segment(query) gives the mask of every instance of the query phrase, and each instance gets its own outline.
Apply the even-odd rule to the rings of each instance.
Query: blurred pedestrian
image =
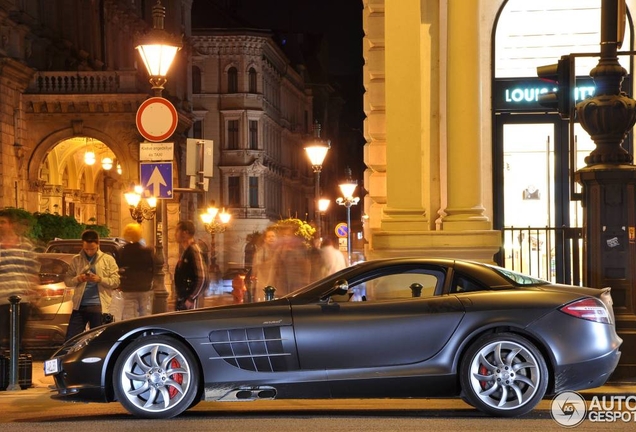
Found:
[[[236,273],[232,280],[232,290],[233,302],[236,304],[240,304],[245,302],[245,295],[247,290],[245,282],[245,278],[246,272],[243,270],[241,270],[236,272]]]
[[[335,241],[330,237],[326,237],[323,241],[320,252],[322,259],[322,277],[325,277],[334,273],[347,267],[345,255],[337,248],[335,246]]]
[[[175,305],[175,310],[185,310],[197,308],[199,299],[204,293],[209,284],[208,273],[202,253],[194,238],[195,232],[195,224],[191,221],[179,221],[176,227],[175,234],[175,239],[182,249],[182,253],[176,265],[174,275],[174,284],[177,297]]]
[[[65,284],[70,287],[74,287],[73,302],[73,307],[67,331],[66,340],[71,338],[83,332],[88,327],[93,328],[112,321],[112,315],[110,310],[112,297],[112,291],[120,285],[119,271],[115,258],[99,249],[99,235],[96,231],[88,229],[81,234],[82,250],[72,258],[65,279]]]
[[[19,214],[17,209],[2,209],[0,213],[0,349],[8,350],[10,345],[10,306],[9,297],[16,295],[20,296],[21,300],[18,305],[20,318],[19,325],[20,340],[24,334],[25,325],[30,311],[31,293],[38,282],[39,264],[31,242],[24,236]]]
[[[308,247],[301,237],[296,235],[294,225],[280,227],[279,233],[277,261],[274,287],[276,287],[276,296],[282,296],[292,292],[308,284],[310,275],[310,264]]]
[[[275,284],[275,280],[277,265],[277,235],[276,230],[272,227],[268,227],[262,237],[261,242],[257,247],[253,257],[252,270],[250,276],[250,283],[255,284],[254,291],[254,296],[258,296],[266,286],[271,286]]]
[[[137,223],[130,223],[123,230],[123,238],[129,242],[120,249],[117,259],[120,277],[120,285],[117,289],[121,291],[123,301],[121,317],[123,320],[152,314],[153,294],[153,280],[160,269],[158,262],[152,249],[139,243],[142,237],[142,226]]]

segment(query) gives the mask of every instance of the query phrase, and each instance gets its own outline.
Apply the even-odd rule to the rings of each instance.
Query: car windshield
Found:
[[[549,283],[547,281],[506,269],[497,266],[486,265],[516,285],[523,286],[544,285]]]

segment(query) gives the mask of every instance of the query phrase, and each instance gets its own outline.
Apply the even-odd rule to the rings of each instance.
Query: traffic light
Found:
[[[556,90],[538,95],[538,103],[542,106],[549,108],[558,112],[562,119],[568,119],[573,115],[575,103],[574,93],[575,87],[574,58],[569,55],[564,55],[558,61],[558,63],[550,65],[537,67],[537,74],[540,79],[551,83],[556,84]]]

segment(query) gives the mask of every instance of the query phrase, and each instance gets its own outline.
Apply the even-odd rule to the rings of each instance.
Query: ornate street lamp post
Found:
[[[104,224],[108,227],[108,215],[109,211],[108,206],[108,184],[110,179],[110,171],[113,167],[114,163],[112,158],[108,157],[104,157],[101,162],[101,164],[103,171],[103,184],[104,192],[103,196],[104,204]]]
[[[156,5],[152,8],[153,27],[150,31],[141,37],[136,47],[142,59],[150,77],[149,80],[157,97],[161,97],[164,86],[167,81],[167,74],[177,52],[182,46],[181,38],[164,31],[165,9],[158,0]]]
[[[210,234],[210,252],[209,261],[210,273],[217,276],[219,270],[216,261],[216,235],[224,232],[231,218],[230,213],[226,212],[225,207],[220,213],[218,208],[214,206],[214,202],[212,202],[205,212],[200,215],[200,217],[204,225],[205,230]]]
[[[321,129],[320,124],[316,122],[313,128],[314,134],[314,139],[304,147],[306,151],[315,174],[315,221],[319,237],[321,234],[321,213],[319,208],[320,194],[320,174],[322,170],[322,165],[329,149],[330,149],[330,142],[322,140],[320,137],[320,133]]]
[[[124,194],[125,199],[128,204],[131,217],[133,219],[140,224],[145,220],[150,220],[155,217],[157,204],[157,198],[152,196],[145,198],[142,196],[143,192],[143,187],[137,185],[132,192],[128,192]]]
[[[347,211],[347,248],[349,264],[350,266],[352,257],[351,230],[351,225],[350,210],[351,206],[356,205],[359,201],[360,197],[353,197],[353,194],[357,186],[357,181],[353,180],[351,174],[351,169],[347,167],[346,171],[346,178],[344,182],[339,185],[339,186],[344,197],[337,198],[336,202],[340,205],[345,206]]]
[[[181,38],[164,31],[165,9],[159,0],[152,10],[153,28],[140,38],[136,47],[149,74],[149,80],[156,97],[161,97],[164,86],[167,81],[167,74],[178,50],[182,47]],[[153,282],[153,288],[155,292],[155,298],[153,309],[155,313],[166,311],[168,294],[165,287],[164,272],[163,268],[165,261],[163,247],[163,214],[165,210],[159,201],[155,221],[155,252],[158,263],[161,269]]]

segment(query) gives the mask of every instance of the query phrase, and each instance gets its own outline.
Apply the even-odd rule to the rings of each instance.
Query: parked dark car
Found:
[[[241,401],[282,398],[320,398],[459,397],[489,415],[508,417],[528,414],[546,394],[603,386],[619,361],[622,340],[616,335],[610,290],[558,285],[490,265],[450,259],[394,259],[362,262],[276,300],[170,313],[119,322],[87,331],[68,342],[44,364],[45,374],[54,376],[58,400],[104,402],[119,401],[130,413],[143,418],[171,418],[202,401]]]
[[[30,311],[22,340],[22,346],[24,350],[33,353],[48,352],[49,355],[63,344],[72,308],[72,301],[73,289],[65,286],[64,277],[69,267],[73,254],[54,253],[43,253],[36,256],[40,264],[39,277],[39,284],[34,288]]]
[[[82,248],[82,239],[60,239],[56,238],[56,239],[49,241],[45,250],[45,253],[59,253],[76,254],[80,252]],[[100,238],[99,246],[101,251],[109,254],[116,258],[119,250],[126,242],[123,238],[113,237],[107,238]]]

